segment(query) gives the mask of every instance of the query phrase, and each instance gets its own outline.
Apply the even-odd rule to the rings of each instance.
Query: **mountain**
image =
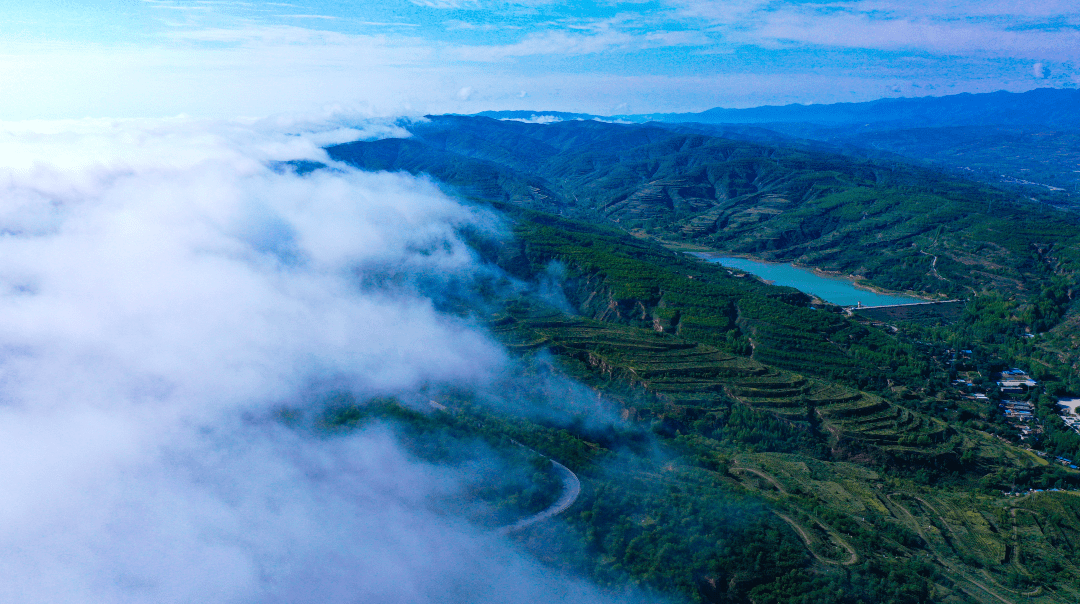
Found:
[[[1080,89],[1041,88],[1021,93],[1003,91],[976,94],[968,93],[935,97],[891,98],[865,102],[824,104],[769,106],[742,109],[714,108],[700,112],[637,114],[604,116],[576,113],[545,111],[485,111],[476,115],[498,119],[535,120],[546,117],[558,120],[596,120],[631,123],[661,122],[670,123],[743,124],[800,124],[857,126],[867,130],[969,126],[1036,126],[1070,128],[1080,127]]]
[[[932,97],[884,99],[870,102],[811,105],[766,106],[748,109],[716,108],[697,113],[632,115],[607,117],[551,112],[486,112],[480,115],[501,119],[597,119],[635,123],[655,122],[686,127],[709,125],[721,127],[712,133],[730,138],[873,157],[889,154],[952,170],[955,175],[1011,188],[1063,206],[1074,207],[1080,194],[1080,158],[1077,154],[1077,140],[1080,135],[1080,90],[1043,88],[1021,93],[1000,92]]]
[[[1002,125],[1015,126],[1032,125],[1070,127],[1080,127],[1080,90],[1043,88],[1020,93],[1002,91],[979,94],[965,93],[938,97],[894,98],[866,102],[807,105],[766,106],[747,109],[732,109],[716,108],[697,113],[657,114],[635,117],[640,120],[671,122],[734,123],[769,123],[856,124],[868,129],[928,127]]]
[[[868,130],[970,126],[1036,126],[1070,128],[1080,127],[1080,89],[1041,88],[1021,93],[1002,91],[990,93],[962,93],[956,95],[882,99],[869,102],[772,106],[739,109],[717,108],[691,113],[660,113],[601,116],[589,114],[543,111],[486,111],[476,115],[498,119],[536,120],[545,116],[559,120],[599,120],[634,123],[653,122],[727,124],[812,124],[820,126],[854,126]]]
[[[1031,202],[1004,191],[947,177],[939,172],[890,160],[871,160],[784,145],[768,145],[658,126],[572,121],[541,125],[476,117],[440,116],[410,125],[411,138],[352,143],[329,148],[331,157],[368,168],[427,173],[467,195],[579,218],[603,220],[662,239],[690,243],[732,253],[750,254],[774,261],[796,261],[825,270],[857,275],[880,287],[962,298],[991,288],[1030,297],[1062,271],[1074,274],[1080,264],[1076,215]]]
[[[407,125],[410,137],[348,143],[326,149],[331,158],[367,170],[398,170],[427,175],[450,191],[496,214],[506,227],[502,234],[465,233],[477,256],[497,269],[490,284],[453,304],[503,343],[532,387],[590,409],[606,404],[615,420],[601,421],[579,409],[572,420],[553,418],[532,407],[537,392],[514,390],[497,406],[463,391],[436,394],[443,409],[432,418],[391,408],[385,414],[418,436],[418,448],[442,454],[427,444],[471,435],[507,452],[522,444],[561,462],[582,478],[582,496],[556,526],[539,526],[518,537],[520,545],[551,565],[574,571],[618,593],[632,585],[677,602],[929,602],[1074,601],[1080,594],[1080,472],[1052,459],[1080,459],[1080,436],[1061,421],[1055,397],[1080,393],[1079,356],[1068,335],[1078,321],[1080,217],[1003,190],[898,160],[895,156],[842,153],[779,135],[770,143],[747,126],[620,124],[575,119],[542,124],[467,116],[430,116]],[[881,323],[681,253],[689,249],[733,252],[862,275],[870,284],[968,300],[959,317]],[[996,375],[1015,366],[1026,369],[1038,384],[1021,395],[1037,430],[1026,435],[1000,412]],[[485,500],[530,510],[545,504],[542,498],[521,506],[506,490]],[[328,423],[348,425],[372,412],[348,408]],[[534,484],[551,484],[551,477],[537,472]]]

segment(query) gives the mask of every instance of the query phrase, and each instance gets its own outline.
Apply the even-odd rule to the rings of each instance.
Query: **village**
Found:
[[[1006,422],[1017,430],[1020,440],[1028,443],[1028,448],[1042,457],[1049,458],[1048,454],[1032,446],[1044,432],[1042,421],[1036,416],[1034,407],[1028,395],[1038,384],[1026,371],[1018,368],[1010,368],[990,376],[997,381],[987,382],[978,371],[966,371],[958,373],[952,383],[966,392],[965,397],[971,400],[986,403],[998,400],[997,406]],[[1077,411],[1080,406],[1080,399],[1062,399],[1057,400],[1057,407],[1065,425],[1080,433],[1080,416]],[[945,350],[942,360],[955,367],[974,369],[971,365],[972,350]],[[1053,460],[1072,469],[1080,469],[1072,459],[1056,456]]]

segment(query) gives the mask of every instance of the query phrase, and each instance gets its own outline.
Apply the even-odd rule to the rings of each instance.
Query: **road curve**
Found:
[[[568,509],[579,497],[581,489],[580,481],[574,472],[565,466],[512,439],[509,439],[515,444],[548,459],[562,480],[563,488],[561,495],[554,503],[547,508],[537,513],[522,519],[512,524],[495,529],[493,532],[500,535],[505,535],[522,530],[528,527],[553,517]],[[430,405],[435,409],[446,412],[446,406],[433,400],[429,400]]]
[[[512,524],[498,528],[494,532],[501,535],[513,533],[553,517],[564,511],[572,505],[580,495],[581,487],[578,477],[567,467],[553,460],[548,459],[562,480],[563,488],[561,495],[554,503],[547,508],[535,514],[522,519]]]

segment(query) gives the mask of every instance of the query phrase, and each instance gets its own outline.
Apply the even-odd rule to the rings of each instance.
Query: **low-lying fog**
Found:
[[[386,124],[347,129],[330,124],[275,122],[232,123],[180,120],[0,123],[0,602],[402,602],[537,602],[594,600],[598,595],[588,586],[540,567],[499,537],[430,511],[424,500],[457,488],[451,471],[409,460],[386,430],[376,428],[328,438],[276,422],[276,409],[311,405],[329,387],[373,395],[406,394],[428,384],[481,386],[509,363],[500,347],[465,321],[440,313],[426,297],[368,286],[358,270],[439,274],[466,280],[482,268],[454,232],[465,224],[491,225],[496,221],[447,197],[428,181],[402,175],[361,173],[340,167],[304,175],[274,167],[279,160],[325,160],[319,145],[395,132]]]

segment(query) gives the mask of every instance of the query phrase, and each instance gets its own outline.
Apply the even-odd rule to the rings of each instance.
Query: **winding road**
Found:
[[[548,458],[562,480],[563,488],[561,495],[554,503],[547,508],[537,513],[522,519],[514,523],[494,530],[497,534],[504,535],[519,531],[555,516],[566,510],[576,501],[580,494],[581,486],[578,477],[568,467]]]
[[[750,472],[760,477],[768,482],[778,490],[782,495],[790,495],[787,491],[774,477],[759,470],[753,468],[737,466],[731,466],[728,471]]]
[[[794,529],[803,541],[809,552],[814,558],[823,563],[837,565],[849,566],[859,562],[859,557],[856,550],[849,544],[820,522],[815,522],[828,534],[830,539],[849,553],[848,559],[844,561],[831,560],[821,556],[814,549],[813,545],[815,540],[795,521],[789,517],[774,510],[773,513],[786,522]]]
[[[575,473],[565,466],[550,458],[510,438],[513,443],[549,460],[561,479],[563,488],[559,498],[547,508],[537,513],[519,520],[512,524],[498,528],[493,531],[497,534],[504,535],[516,532],[560,514],[571,506],[579,497],[581,490],[580,480]],[[429,404],[435,409],[442,411],[448,411],[446,406],[434,400],[429,400]]]

